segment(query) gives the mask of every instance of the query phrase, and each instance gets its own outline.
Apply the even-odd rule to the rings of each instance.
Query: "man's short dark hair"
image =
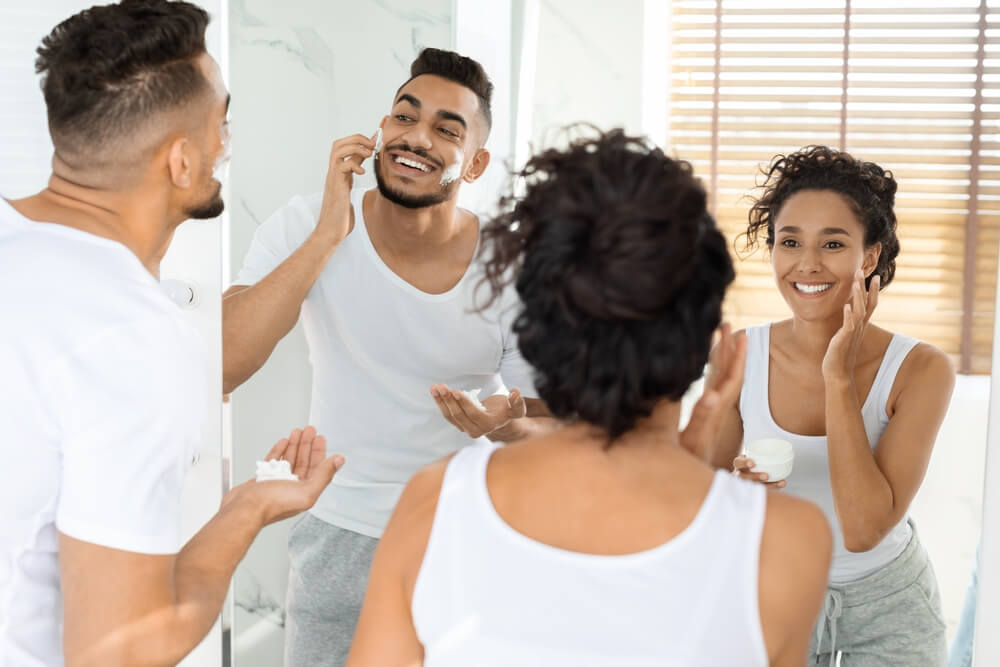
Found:
[[[411,77],[406,83],[421,75],[432,74],[455,82],[467,88],[476,94],[480,108],[486,122],[488,131],[492,125],[491,99],[494,87],[480,63],[472,59],[451,51],[434,48],[424,48],[413,62],[410,69]]]
[[[118,4],[92,7],[73,16],[56,26],[37,50],[36,71],[42,75],[42,88],[47,107],[49,128],[56,149],[77,152],[84,148],[91,150],[130,136],[153,114],[178,108],[207,89],[208,83],[194,59],[205,52],[205,31],[210,17],[204,10],[188,2],[161,0],[124,0]]]

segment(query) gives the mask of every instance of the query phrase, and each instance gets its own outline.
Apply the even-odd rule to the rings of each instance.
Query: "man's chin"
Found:
[[[225,208],[225,204],[222,198],[222,184],[218,180],[214,180],[216,187],[211,199],[198,205],[192,207],[186,210],[187,219],[197,219],[204,220],[216,218],[222,214]]]
[[[189,209],[186,213],[188,219],[205,220],[217,218],[222,214],[225,208],[225,204],[221,197],[200,206]]]
[[[408,209],[416,209],[425,208],[441,204],[451,199],[458,184],[454,182],[442,187],[435,192],[419,194],[412,194],[391,186],[386,183],[378,168],[375,169],[377,186],[381,195],[391,202]]]

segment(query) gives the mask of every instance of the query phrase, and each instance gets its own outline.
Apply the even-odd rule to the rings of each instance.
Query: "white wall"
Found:
[[[537,33],[530,127],[518,129],[538,147],[561,143],[559,130],[566,125],[582,121],[594,124],[603,130],[622,126],[630,134],[657,133],[653,119],[643,116],[644,82],[655,76],[655,71],[644,68],[646,0],[618,0],[614,3],[596,0],[529,0],[525,4],[526,20],[532,20],[531,13],[536,11]],[[660,89],[666,91],[665,78]],[[660,122],[665,129],[665,115]]]

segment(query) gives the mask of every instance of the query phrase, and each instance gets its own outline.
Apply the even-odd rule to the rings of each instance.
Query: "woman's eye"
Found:
[[[790,247],[795,247],[798,245],[796,241],[792,239],[786,239],[781,242],[781,246],[792,248]]]
[[[825,248],[834,249],[838,249],[844,247],[843,244],[837,241],[830,241],[825,244]]]

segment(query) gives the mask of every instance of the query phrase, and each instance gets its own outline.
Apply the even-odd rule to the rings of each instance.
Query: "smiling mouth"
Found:
[[[399,155],[392,155],[391,159],[395,163],[411,169],[425,173],[429,173],[435,170],[435,167],[429,164],[412,158]]]
[[[812,295],[820,294],[829,291],[833,285],[832,283],[816,283],[812,284],[798,283],[793,283],[795,289],[803,294]]]

